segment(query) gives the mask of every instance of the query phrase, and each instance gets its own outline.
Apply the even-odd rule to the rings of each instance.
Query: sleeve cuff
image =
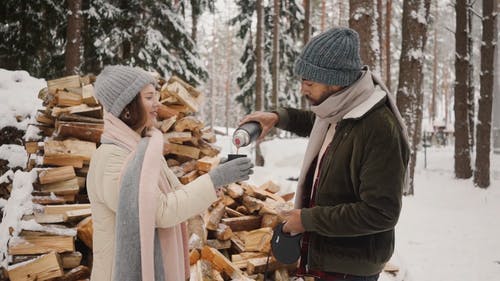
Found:
[[[277,125],[276,126],[277,128],[284,129],[286,128],[289,122],[289,117],[288,112],[287,110],[283,108],[280,108],[275,111],[271,111],[279,116],[279,121]]]

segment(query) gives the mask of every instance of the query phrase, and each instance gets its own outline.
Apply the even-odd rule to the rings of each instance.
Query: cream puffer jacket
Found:
[[[91,205],[93,225],[93,263],[91,281],[110,281],[112,276],[114,261],[115,239],[115,221],[119,195],[119,178],[129,152],[115,144],[102,144],[93,155],[87,177],[87,189]],[[173,172],[165,165],[164,169],[171,187],[176,191],[166,194],[162,193],[159,188],[156,198],[158,207],[155,214],[157,227],[169,227],[180,223],[195,215],[199,214],[208,208],[217,198],[214,186],[208,174],[199,177],[192,182],[186,185],[181,184]]]

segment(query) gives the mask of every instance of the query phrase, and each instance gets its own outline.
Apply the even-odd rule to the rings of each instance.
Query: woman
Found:
[[[209,207],[217,198],[215,188],[233,182],[248,179],[253,167],[249,159],[242,158],[221,165],[187,185],[182,185],[167,165],[162,153],[163,147],[163,136],[154,126],[159,105],[154,78],[142,69],[125,66],[109,66],[104,69],[95,82],[95,95],[104,108],[104,130],[101,140],[101,145],[92,157],[87,178],[87,185],[92,211],[94,233],[93,240],[93,266],[91,279],[97,281],[120,280],[162,280],[175,281],[187,279],[189,275],[189,265],[187,259],[187,234],[184,222],[190,217],[200,213]]]

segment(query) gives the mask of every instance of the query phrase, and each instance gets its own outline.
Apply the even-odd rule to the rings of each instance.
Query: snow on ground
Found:
[[[474,187],[471,179],[465,180],[454,179],[453,166],[453,147],[442,148],[432,148],[427,151],[427,168],[424,168],[424,153],[419,151],[415,179],[415,195],[404,197],[402,212],[396,230],[396,249],[391,263],[400,267],[400,273],[395,277],[385,273],[381,275],[380,281],[393,281],[398,280],[417,281],[440,280],[438,281],[471,280],[495,281],[500,280],[500,208],[500,155],[492,154],[491,162],[492,172],[492,184],[487,190]],[[262,142],[261,147],[266,161],[265,167],[257,167],[248,182],[259,185],[271,179],[280,185],[283,193],[294,191],[296,182],[287,180],[287,178],[298,176],[307,141],[304,137],[293,139],[278,139]],[[222,147],[221,155],[236,152],[230,141],[230,137],[217,135],[217,144]],[[254,145],[240,149],[240,153],[254,155]]]
[[[2,101],[0,104],[0,128],[8,126],[12,126],[22,130],[26,130],[29,120],[25,117],[32,116],[41,107],[42,101],[37,98],[38,91],[47,86],[45,80],[32,77],[25,71],[11,71],[0,68],[0,100]]]

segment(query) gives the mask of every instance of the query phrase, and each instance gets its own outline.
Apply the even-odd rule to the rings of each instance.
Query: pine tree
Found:
[[[25,1],[3,0],[0,7],[0,50],[0,67],[13,70],[18,69],[22,69],[27,71],[32,75],[36,77],[42,77],[49,79],[63,75],[64,65],[64,47],[66,36],[66,18],[67,10],[65,4],[61,2],[46,0],[30,0]]]

